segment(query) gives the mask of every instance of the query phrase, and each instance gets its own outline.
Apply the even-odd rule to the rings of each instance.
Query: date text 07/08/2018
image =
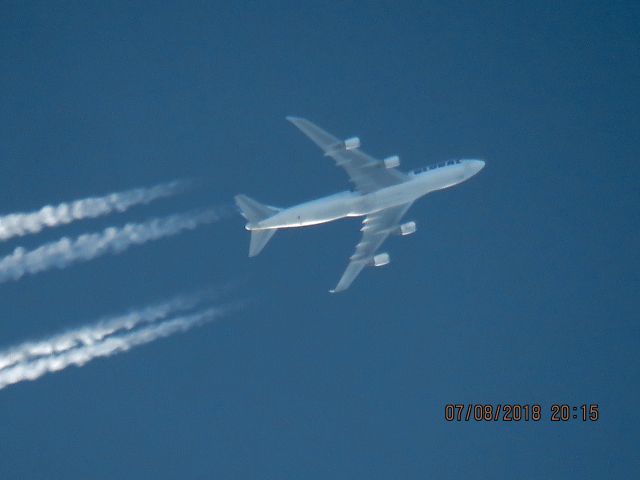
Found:
[[[444,419],[449,422],[460,421],[494,422],[501,421],[507,422],[528,421],[537,422],[543,420],[548,420],[554,422],[568,422],[574,420],[585,422],[596,422],[599,418],[599,404],[584,404],[576,405],[555,403],[547,410],[540,404],[470,404],[446,404],[444,410]]]

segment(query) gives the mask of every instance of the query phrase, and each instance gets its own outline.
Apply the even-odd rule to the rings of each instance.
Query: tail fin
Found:
[[[240,209],[242,214],[248,220],[247,229],[251,230],[251,236],[249,252],[250,258],[258,255],[278,229],[258,230],[253,230],[250,228],[251,224],[259,222],[277,213],[279,209],[275,207],[264,205],[244,195],[235,195],[235,202]]]

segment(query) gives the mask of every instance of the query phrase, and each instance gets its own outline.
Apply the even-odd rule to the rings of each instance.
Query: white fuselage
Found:
[[[480,160],[457,160],[443,163],[408,175],[409,181],[364,194],[351,191],[346,191],[296,205],[282,210],[274,215],[259,222],[247,224],[246,229],[251,230],[261,230],[300,227],[320,224],[347,217],[364,216],[378,211],[412,202],[433,191],[444,189],[462,182],[479,172],[484,166],[484,162]]]

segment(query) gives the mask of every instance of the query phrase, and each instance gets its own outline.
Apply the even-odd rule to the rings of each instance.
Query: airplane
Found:
[[[341,140],[304,118],[288,116],[287,119],[318,146],[326,156],[332,157],[337,166],[343,167],[356,188],[286,208],[279,208],[262,204],[244,195],[236,195],[234,200],[247,221],[245,228],[251,232],[249,256],[253,257],[259,254],[278,229],[311,226],[349,217],[365,216],[361,230],[362,236],[346,269],[332,293],[346,290],[366,266],[383,266],[391,261],[388,253],[375,253],[390,234],[409,235],[416,231],[416,221],[400,223],[402,218],[416,200],[429,193],[456,185],[472,177],[485,167],[485,161],[476,159],[457,159],[435,164],[405,173],[397,169],[401,159],[396,155],[379,160],[362,151],[358,136]]]

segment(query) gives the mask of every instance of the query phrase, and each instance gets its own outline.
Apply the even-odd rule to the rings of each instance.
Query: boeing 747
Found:
[[[416,200],[429,193],[456,185],[477,174],[485,165],[485,161],[474,159],[450,160],[405,173],[397,169],[400,163],[398,155],[379,160],[360,150],[360,140],[356,137],[340,140],[306,119],[295,117],[286,118],[321,148],[325,155],[333,158],[338,166],[344,168],[354,185],[354,190],[346,191],[286,208],[280,208],[264,205],[244,195],[236,195],[235,200],[247,222],[245,228],[251,232],[249,257],[258,255],[278,229],[311,226],[344,218],[364,216],[361,240],[358,244],[343,275],[332,292],[339,292],[347,289],[366,266],[383,266],[390,262],[389,253],[375,253],[390,234],[407,235],[416,232],[416,223],[412,221],[400,223],[402,218]]]

